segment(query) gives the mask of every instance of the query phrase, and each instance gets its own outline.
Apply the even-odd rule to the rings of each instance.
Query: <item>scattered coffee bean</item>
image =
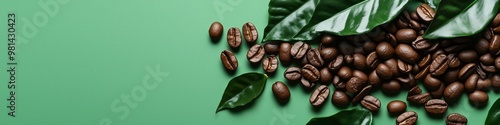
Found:
[[[378,65],[380,63],[378,57],[377,53],[375,52],[370,53],[368,56],[367,55],[365,62],[366,60],[366,66],[370,67],[371,69],[375,69]]]
[[[222,51],[220,56],[222,63],[227,70],[232,71],[236,70],[238,67],[238,62],[236,56],[233,54],[234,53],[228,50],[223,50],[225,51]]]
[[[373,112],[377,112],[380,108],[381,107],[381,103],[379,99],[373,96],[369,95],[368,95],[364,97],[362,101],[361,99],[361,105],[367,109]]]
[[[396,37],[398,41],[399,42],[403,43],[409,43],[415,40],[417,37],[418,36],[416,31],[412,29],[406,28],[405,29],[401,29],[397,31],[396,36]],[[403,45],[403,44],[399,44],[399,45]],[[404,44],[405,45],[407,44]]]
[[[337,40],[338,38],[336,36],[332,35],[324,35],[322,38],[321,43],[324,44],[329,45],[334,43],[338,41]]]
[[[476,90],[478,79],[479,81],[479,75],[475,74],[473,74],[468,78],[467,79],[464,84],[465,89],[467,92],[471,92]]]
[[[324,64],[324,60],[322,58],[318,49],[314,48],[312,50],[311,48],[308,52],[306,57],[307,57],[308,62],[314,66],[319,67],[323,65]]]
[[[487,79],[481,79],[483,78],[479,79],[478,79],[477,83],[476,90],[484,91],[488,91],[492,84],[492,83],[491,79],[485,78]]]
[[[332,71],[336,71],[341,68],[344,59],[342,55],[338,55],[335,59],[330,62],[327,67]]]
[[[342,80],[341,79],[339,76],[335,75],[333,78],[332,83],[335,88],[340,89],[345,89],[346,83]]]
[[[459,99],[462,94],[464,90],[464,85],[462,83],[458,82],[454,82],[450,84],[444,89],[444,91],[443,95],[445,100],[448,102],[455,102]]]
[[[400,83],[395,80],[390,80],[392,81],[389,81],[385,83],[382,84],[382,88],[381,88],[384,93],[391,94],[396,94],[400,92],[401,88],[401,87]]]
[[[320,50],[320,54],[324,61],[327,62],[334,60],[338,55],[338,50],[336,48],[332,47],[326,47],[328,48],[324,48]]]
[[[302,71],[301,69],[302,75],[303,77],[307,79],[307,80],[311,82],[315,82],[319,80],[320,78],[320,73],[318,69],[312,65],[308,64],[307,63],[304,67],[303,65]]]
[[[302,77],[300,81],[301,81],[303,87],[307,89],[311,89],[314,88],[315,85],[314,82],[311,82],[306,79],[307,78]]]
[[[310,48],[309,44],[302,42],[296,42],[292,47],[290,52],[291,52],[292,57],[296,59],[302,59],[307,52]]]
[[[458,55],[459,60],[466,63],[470,63],[477,62],[478,60],[478,53],[477,55],[476,51],[470,49],[466,49],[468,50],[461,51]]]
[[[400,115],[402,113],[406,111],[407,106],[405,102],[399,100],[395,100],[390,102],[387,104],[387,109],[390,115],[397,116],[395,115]]]
[[[477,90],[469,94],[469,101],[472,105],[477,107],[481,107],[486,105],[488,101],[488,94],[482,91],[479,91]]]
[[[344,107],[348,106],[350,102],[349,96],[342,91],[337,90],[336,89],[332,95],[332,103],[337,106]]]
[[[428,5],[424,3],[417,7],[416,11],[418,16],[419,16],[421,20],[427,23],[430,23],[433,19],[435,15],[435,11]]]
[[[331,72],[330,72],[328,68],[325,67],[321,69],[320,72],[320,81],[325,84],[331,83],[333,78],[333,76]]]
[[[448,115],[446,119],[446,125],[467,125],[468,120],[467,119],[466,117],[460,114],[455,113],[451,113],[453,114]]]
[[[378,44],[376,48],[376,52],[378,56],[379,57],[383,59],[387,59],[391,57],[394,53],[394,49],[389,43],[385,42],[382,42]]]
[[[496,91],[500,90],[500,75],[498,74],[493,74],[495,75],[491,76],[492,87],[496,90],[498,90]]]
[[[219,22],[213,22],[210,27],[208,33],[209,31],[209,35],[212,40],[218,40],[222,37],[223,29],[223,25]]]
[[[355,95],[352,101],[353,104],[355,104],[359,102],[366,96],[371,92],[372,88],[372,86],[370,85],[365,86],[356,96]]]
[[[254,63],[259,63],[263,58],[265,54],[264,48],[260,45],[258,44],[256,44],[252,46],[248,51],[246,56],[249,62]]]
[[[399,72],[404,73],[410,73],[412,71],[413,67],[412,65],[407,63],[400,59],[398,59],[397,64]]]
[[[447,110],[448,109],[448,105],[444,100],[436,99],[432,99],[428,101],[427,102],[425,105],[425,109],[428,113],[436,115],[440,115],[444,114]]]
[[[240,29],[236,27],[233,27],[229,29],[227,35],[227,41],[230,47],[234,48],[238,48],[241,44],[242,42]]]
[[[309,101],[310,101],[311,105],[315,107],[321,106],[325,101],[328,97],[330,93],[330,91],[329,87],[325,85],[322,85],[318,87],[312,94]]]
[[[400,75],[399,72],[398,65],[396,59],[392,58],[387,60],[383,63],[388,67],[389,67],[389,68],[393,75],[395,77]]]
[[[431,91],[430,92],[431,97],[434,98],[441,98],[442,97],[444,93],[445,85],[444,84],[440,84],[440,87],[438,89]]]
[[[435,90],[439,88],[442,83],[439,79],[432,76],[433,75],[428,74],[424,79],[424,87],[432,91],[433,90]]]
[[[278,54],[278,53],[280,50],[280,43],[279,43],[275,41],[270,41],[272,42],[268,42],[264,44],[264,47],[265,53],[270,55],[273,54]]]
[[[364,55],[360,54],[354,54],[353,57],[353,63],[354,67],[360,70],[364,70],[366,66],[366,57]]]
[[[254,24],[249,22],[248,22],[244,24],[242,28],[243,35],[245,39],[248,43],[253,44],[257,41],[258,37],[258,33],[256,28]]]
[[[275,96],[275,97],[279,102],[284,103],[288,102],[288,101],[290,98],[290,92],[288,88],[283,82],[279,81],[275,82],[272,86],[272,89],[273,93]]]
[[[494,35],[489,46],[490,53],[493,55],[498,56],[500,55],[500,35]]]
[[[300,79],[302,77],[301,70],[300,68],[296,67],[291,67],[287,68],[284,74],[284,77],[288,80],[292,81],[296,81]]]
[[[363,88],[365,84],[361,78],[356,77],[352,77],[347,81],[346,86],[347,93],[352,94],[356,94]]]
[[[429,99],[430,101],[431,96],[430,98],[430,93],[422,93],[424,94],[420,94],[407,97],[407,101],[411,103],[422,105],[425,104]]]
[[[398,116],[396,120],[396,124],[399,125],[415,125],[418,119],[418,116],[416,112],[412,111],[407,111],[409,112],[405,112]]]
[[[376,69],[377,75],[384,79],[389,79],[391,78],[393,74],[389,67],[386,65],[382,63],[378,65]]]
[[[281,43],[280,47],[279,56],[280,62],[285,65],[289,65],[292,61],[293,57],[291,55],[291,47],[292,47],[290,43],[284,42],[282,43]]]
[[[468,63],[470,64],[465,64],[467,65],[463,66],[459,72],[458,77],[459,75],[459,79],[466,79],[471,75],[476,72],[476,64],[472,63]]]
[[[381,80],[380,78],[377,74],[376,71],[372,71],[369,75],[368,77],[370,85],[377,86],[382,82],[382,78]]]
[[[262,65],[264,71],[268,73],[272,73],[276,71],[278,67],[278,61],[275,55],[269,55],[268,57],[263,60]]]
[[[442,54],[441,54],[437,56],[430,65],[430,67],[429,71],[431,75],[435,76],[439,76],[443,74],[444,74],[447,69],[449,65],[448,64],[448,59],[446,55]]]

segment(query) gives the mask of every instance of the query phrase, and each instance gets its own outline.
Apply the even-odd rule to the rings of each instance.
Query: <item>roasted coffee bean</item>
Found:
[[[384,93],[391,94],[396,94],[400,92],[401,88],[401,86],[399,82],[395,80],[392,80],[385,83],[382,83],[382,88],[381,88]]]
[[[315,85],[314,82],[311,82],[306,79],[307,78],[302,77],[301,80],[301,82],[304,88],[305,87],[306,89],[310,89],[314,88]]]
[[[396,47],[395,51],[396,55],[401,59],[409,63],[410,63],[414,64],[419,58],[419,56],[417,52],[410,46],[406,44],[400,44]]]
[[[421,30],[422,27],[423,26],[416,21],[414,20],[409,20],[408,22],[408,26],[414,30],[417,31]],[[415,31],[416,35],[420,35],[416,32]]]
[[[478,79],[477,83],[476,90],[484,91],[488,91],[492,84],[492,83],[491,79],[485,78],[487,79]]]
[[[419,86],[416,86],[412,87],[409,91],[407,95],[408,97],[411,96],[421,94],[422,92],[421,88]]]
[[[290,43],[284,42],[282,43],[281,43],[280,47],[279,56],[280,62],[285,65],[289,65],[292,61],[293,57],[291,55],[290,50],[291,52],[291,47],[292,47]]]
[[[291,56],[296,59],[302,59],[306,54],[310,48],[310,45],[306,43],[302,42],[296,42],[292,47],[290,53],[291,51]]]
[[[433,75],[428,74],[424,79],[424,84],[425,88],[426,88],[432,91],[433,90],[435,90],[439,88],[442,83],[439,79],[432,76]]]
[[[435,15],[435,11],[428,5],[424,3],[417,7],[416,11],[418,16],[419,16],[421,20],[427,23],[430,23],[433,19]]]
[[[442,77],[443,83],[447,84],[457,81],[459,78],[458,77],[460,69],[451,69],[453,70],[449,70],[444,74],[443,75],[443,79]]]
[[[482,34],[483,38],[487,40],[491,40],[495,34],[494,33],[492,29],[493,28],[486,27],[488,28],[485,28]]]
[[[265,54],[264,48],[260,45],[258,44],[256,44],[252,46],[247,53],[246,58],[247,56],[248,61],[252,63],[256,63],[260,62],[263,58]]]
[[[320,78],[320,73],[318,69],[312,65],[308,64],[305,64],[307,65],[304,65],[301,71],[302,72],[302,76],[307,79],[307,80],[311,82],[315,82],[319,80]]]
[[[302,59],[298,59],[300,60],[300,65],[303,66],[307,64],[309,64],[309,62],[307,58],[307,54],[305,55],[304,56]]]
[[[388,43],[386,42],[382,42],[378,44],[376,48],[376,52],[378,56],[379,57],[383,59],[387,59],[393,56],[394,52],[394,48]]]
[[[308,52],[306,57],[307,57],[308,62],[314,66],[319,67],[323,65],[324,64],[324,60],[322,58],[318,49],[314,48],[312,50],[311,48]]]
[[[400,75],[399,72],[397,60],[393,58],[387,60],[383,63],[387,66],[388,66],[391,71],[393,75],[394,76],[398,76]]]
[[[353,63],[354,59],[355,58],[351,55],[344,55],[344,61],[347,65],[351,65]]]
[[[432,63],[432,58],[430,54],[427,54],[426,56],[422,58],[418,64],[418,67],[426,67],[430,64]]]
[[[320,80],[321,82],[327,84],[328,82],[328,84],[332,82],[333,76],[331,72],[330,72],[328,68],[324,67],[326,68],[322,68],[320,71]]]
[[[385,64],[382,63],[378,65],[376,69],[377,75],[384,79],[390,79],[393,75],[393,74],[389,67]]]
[[[354,54],[353,57],[353,66],[358,69],[360,70],[364,70],[366,67],[366,57],[364,55],[360,54]]]
[[[434,44],[429,41],[425,39],[421,36],[419,36],[414,40],[416,41],[413,41],[411,45],[412,45],[412,47],[418,50],[425,50],[429,48]]]
[[[256,28],[254,24],[250,22],[248,22],[244,24],[242,28],[243,35],[245,39],[248,43],[253,44],[257,41],[258,37],[258,33]]]
[[[424,94],[420,94],[407,97],[407,101],[411,103],[417,104],[421,105],[426,103],[427,101],[431,99],[430,93],[422,93]]]
[[[332,71],[336,71],[341,68],[341,67],[343,63],[344,57],[342,55],[338,55],[337,57],[328,64],[328,68]]]
[[[500,90],[500,75],[499,74],[495,74],[491,76],[492,87],[496,90]]]
[[[345,80],[349,80],[352,76],[352,71],[349,67],[345,66],[341,67],[343,68],[340,68],[337,74],[343,79]]]
[[[380,108],[381,107],[381,103],[379,99],[373,96],[369,95],[365,96],[361,101],[361,105],[367,109],[373,112],[377,112]]]
[[[455,113],[451,113],[453,114],[448,115],[446,119],[446,125],[467,125],[468,120],[467,119],[466,117],[460,114]]]
[[[412,11],[414,12],[410,12],[409,15],[412,20],[419,21],[420,19],[420,18],[417,13],[416,11]]]
[[[500,69],[500,56],[497,56],[495,60],[495,66],[499,71]]]
[[[365,86],[356,96],[355,95],[352,101],[353,104],[355,104],[359,102],[366,96],[371,92],[372,88],[372,86],[370,85]]]
[[[490,53],[493,55],[498,56],[500,55],[500,35],[495,35],[491,40],[491,42],[489,46]]]
[[[228,50],[223,50],[225,51],[222,51],[220,56],[222,63],[227,70],[232,71],[236,70],[238,67],[238,61],[236,57],[233,52],[232,52]]]
[[[342,54],[346,55],[350,55],[354,54],[354,49],[357,47],[355,47],[351,44],[347,42],[341,42],[338,46],[338,48]]]
[[[405,88],[410,89],[415,86],[416,86],[416,81],[413,74],[409,74],[401,76],[397,78],[396,77],[396,81],[397,81]]]
[[[445,90],[445,85],[444,84],[440,84],[440,87],[437,89],[430,92],[431,97],[434,98],[441,98],[443,96],[444,88]]]
[[[264,44],[264,49],[266,53],[267,54],[271,55],[274,54],[278,54],[278,53],[280,50],[280,43],[276,41],[270,41],[272,42],[268,42]]]
[[[485,106],[487,104],[489,99],[488,94],[482,91],[477,90],[469,94],[469,101],[473,106],[480,107]]]
[[[275,97],[279,102],[284,103],[288,102],[289,98],[290,100],[290,95],[291,95],[288,87],[282,82],[280,81],[275,82],[272,86],[272,90]]]
[[[335,88],[340,89],[345,89],[346,83],[342,80],[341,79],[339,76],[336,75],[334,76],[333,77],[332,83]]]
[[[454,102],[458,100],[462,94],[464,90],[464,85],[462,83],[458,82],[454,82],[450,84],[445,88],[445,89],[443,94],[444,98],[447,102]]]
[[[389,113],[389,114],[394,116],[396,115],[400,115],[401,113],[405,112],[407,107],[406,103],[400,100],[396,100],[389,102],[387,105],[387,109]]]
[[[466,79],[471,75],[476,72],[477,66],[475,63],[471,63],[467,64],[460,69],[462,70],[460,70],[458,75],[459,79]]]
[[[275,55],[269,55],[268,57],[263,60],[262,65],[264,71],[268,73],[272,73],[276,71],[278,67],[278,61]]]
[[[480,56],[479,60],[480,60],[482,64],[487,65],[494,65],[495,60],[495,56],[494,58],[490,53],[487,53],[485,54],[481,56]]]
[[[312,94],[309,100],[312,106],[316,107],[321,106],[325,102],[328,97],[330,93],[330,91],[329,87],[325,85],[322,85],[318,87]]]
[[[209,31],[209,35],[212,40],[218,40],[222,37],[223,29],[223,25],[219,22],[213,22],[210,27],[208,33]]]
[[[489,46],[490,42],[488,41],[489,39],[488,40],[484,38],[480,38],[475,44],[476,45],[472,45],[474,46],[474,50],[479,54],[482,54],[489,53]]]
[[[320,54],[323,59],[325,62],[329,62],[335,59],[338,55],[338,50],[336,48],[332,47],[325,47],[327,48],[323,48],[320,50]]]
[[[288,80],[292,81],[296,81],[300,79],[302,77],[301,70],[300,68],[296,67],[291,67],[287,68],[284,74],[284,77]]]
[[[427,66],[427,67],[423,69],[418,73],[415,75],[415,79],[417,80],[421,80],[425,78],[425,75],[426,77],[429,73],[430,66]]]
[[[463,62],[468,63],[477,62],[478,58],[478,57],[477,53],[473,50],[467,49],[468,50],[461,51],[458,55],[459,60]]]
[[[499,27],[495,27],[491,30],[496,34],[499,34],[500,32],[500,26]]]
[[[480,68],[484,71],[492,73],[495,73],[497,71],[494,65],[490,65],[490,66],[485,65],[482,63],[480,63]]]
[[[473,74],[469,76],[466,80],[464,84],[465,89],[467,92],[471,92],[476,90],[478,79],[479,81],[479,75],[475,74]]]
[[[234,48],[238,48],[241,44],[242,42],[240,29],[236,27],[233,27],[229,29],[227,35],[227,41],[230,47]]]
[[[363,47],[362,45],[363,51],[369,53],[367,52],[371,52],[375,51],[377,45],[378,44],[372,41],[366,41],[365,43],[364,41]]]
[[[365,85],[365,84],[361,78],[355,77],[350,78],[348,81],[347,80],[346,87],[347,93],[352,94],[357,94]]]
[[[380,63],[378,57],[377,53],[375,52],[373,52],[369,54],[366,58],[366,66],[370,67],[371,69],[375,69],[378,65]]]
[[[325,34],[322,38],[321,43],[326,45],[330,45],[336,42],[337,42],[338,37],[333,35]]]
[[[369,75],[369,77],[368,75],[370,85],[374,86],[378,86],[382,81],[382,79],[379,79],[381,78],[377,75],[376,71],[372,71]]]
[[[407,63],[400,59],[398,59],[397,64],[399,72],[406,73],[410,73],[413,68],[414,67],[410,64],[407,64]]]
[[[476,68],[476,72],[479,76],[479,77],[483,79],[486,78],[486,74],[487,75],[485,71],[484,72],[480,66],[477,66]]]
[[[364,83],[368,82],[368,77],[363,71],[359,70],[353,70],[352,77],[356,77],[360,78],[360,80]]]
[[[336,89],[332,95],[332,103],[337,106],[344,107],[348,106],[350,102],[349,96],[342,91],[337,90]]]
[[[432,54],[432,59],[433,59],[440,55],[445,54],[447,53],[443,50],[441,49],[440,49],[438,50]]]
[[[412,111],[407,111],[409,112],[405,112],[397,117],[396,121],[396,125],[415,125],[418,119],[418,116],[416,112]]]
[[[417,36],[418,36],[416,31],[412,29],[406,28],[405,29],[401,29],[397,31],[396,35],[395,35],[398,41],[398,42],[405,43],[409,43],[415,40]]]
[[[446,57],[448,58],[448,62],[449,68],[456,68],[460,66],[461,64],[461,62],[458,57],[454,54],[450,54]]]
[[[395,20],[396,26],[400,29],[404,29],[409,28],[408,20],[407,22],[405,18],[404,20],[401,16]]]
[[[448,109],[448,105],[444,100],[436,99],[432,99],[428,101],[427,101],[425,105],[425,109],[428,113],[436,115],[440,115],[444,114],[447,110]]]
[[[446,55],[442,54],[441,54],[437,56],[430,65],[430,67],[429,71],[431,75],[435,76],[439,76],[443,74],[444,74],[447,69],[449,65],[448,64],[448,59]]]
[[[389,34],[390,33],[395,34],[396,33],[398,29],[395,24],[396,23],[387,23],[383,25],[382,24],[382,29]]]
[[[496,27],[500,26],[500,14],[497,14],[490,23],[490,25],[488,26],[492,27]]]
[[[392,46],[396,46],[398,43],[397,39],[395,35],[391,33],[390,33],[386,35],[387,42],[389,42]]]

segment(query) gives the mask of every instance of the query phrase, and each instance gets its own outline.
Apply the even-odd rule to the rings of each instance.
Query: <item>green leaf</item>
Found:
[[[224,92],[221,100],[217,109],[216,108],[216,113],[223,109],[232,108],[234,108],[239,106],[243,106],[250,102],[259,96],[262,92],[266,83],[268,77],[266,74],[256,73],[245,73],[230,80]]]
[[[487,116],[485,121],[485,125],[498,125],[500,122],[500,97],[499,100],[498,98],[490,108]]]
[[[442,0],[423,0],[421,1],[429,5],[431,8],[436,9],[441,1]]]
[[[475,34],[483,30],[488,24],[493,17],[497,14],[498,6],[498,0],[442,0],[438,7],[434,18],[423,36],[424,38],[429,39],[450,38],[466,36],[470,36]]]
[[[353,109],[343,110],[333,115],[328,117],[324,117],[314,118],[310,120],[307,124],[308,125],[358,125],[371,125],[372,123],[372,115],[371,111],[361,108],[355,108]]]
[[[319,35],[319,31],[324,31],[321,26],[336,25],[331,29],[325,29],[339,35],[349,35],[366,32],[381,24],[385,23],[396,17],[409,0],[346,0],[342,1],[328,0],[271,0],[269,4],[269,16],[268,25],[265,29],[264,34],[264,41],[279,40],[283,41],[300,40],[310,40]]]

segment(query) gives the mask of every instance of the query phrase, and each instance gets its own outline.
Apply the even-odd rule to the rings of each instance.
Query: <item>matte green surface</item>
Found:
[[[267,9],[268,1],[262,0],[124,0],[73,0],[66,3],[58,3],[58,10],[43,21],[46,12],[38,2],[52,2],[56,0],[0,0],[0,41],[0,48],[5,52],[7,51],[6,28],[8,12],[15,12],[17,16],[18,47],[16,56],[18,60],[16,95],[16,118],[7,115],[8,95],[7,86],[6,53],[0,54],[0,65],[5,72],[0,72],[0,100],[0,119],[0,124],[21,125],[96,125],[111,121],[113,125],[180,125],[209,124],[218,125],[223,124],[232,125],[236,124],[247,125],[298,125],[307,123],[314,116],[329,116],[340,111],[329,102],[322,108],[316,110],[311,107],[308,100],[310,93],[303,90],[300,85],[290,85],[292,96],[290,102],[282,107],[274,98],[270,87],[274,81],[284,80],[282,74],[286,67],[280,67],[275,75],[271,75],[261,96],[243,110],[224,110],[216,114],[214,112],[220,100],[227,83],[234,76],[251,71],[263,72],[261,67],[251,67],[244,57],[249,47],[246,43],[236,53],[240,63],[239,67],[235,74],[226,73],[220,61],[219,53],[229,47],[224,39],[218,42],[211,42],[208,37],[208,28],[213,21],[221,21],[226,30],[233,26],[240,27],[246,22],[250,21],[254,23],[262,34],[267,22]],[[470,125],[479,125],[483,123],[489,107],[500,94],[489,91],[491,96],[488,107],[481,109],[471,107],[464,93],[459,103],[451,106],[447,113],[458,112],[468,117]],[[388,116],[385,106],[389,101],[397,99],[405,100],[407,90],[396,96],[386,96],[378,90],[373,94],[380,98],[383,105],[382,109],[374,117],[374,125],[395,124],[395,118]],[[416,110],[419,114],[418,125],[444,124],[444,118],[432,118],[425,114],[423,107],[410,106],[407,110]],[[33,22],[33,16],[42,23],[33,24],[38,33],[33,33],[24,27]],[[154,70],[158,66],[164,77],[152,77],[147,69]],[[226,11],[219,16],[215,4],[225,6]],[[121,97],[128,97],[131,102],[127,103]],[[143,85],[144,78],[149,84]],[[128,109],[129,113],[123,113]]]

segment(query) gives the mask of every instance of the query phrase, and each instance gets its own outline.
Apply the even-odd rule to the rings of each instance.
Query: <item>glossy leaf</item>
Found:
[[[361,108],[353,108],[355,109],[351,109],[343,110],[333,115],[328,117],[324,117],[314,118],[310,120],[307,124],[308,125],[371,125],[372,123],[372,115],[371,111]]]
[[[449,38],[459,37],[466,36],[470,36],[475,34],[483,30],[488,24],[493,17],[497,14],[498,6],[498,0],[442,0],[440,3],[433,20],[426,31],[423,37],[428,39]]]
[[[428,4],[431,8],[436,9],[441,1],[442,0],[421,0],[425,3]]]
[[[256,73],[247,73],[236,77],[230,80],[224,92],[221,100],[217,109],[216,108],[216,113],[223,109],[232,108],[245,105],[253,100],[259,96],[262,92],[266,83],[268,77],[266,74]]]
[[[485,121],[485,125],[498,125],[500,122],[500,97],[499,100],[498,98],[490,108],[486,119]]]

